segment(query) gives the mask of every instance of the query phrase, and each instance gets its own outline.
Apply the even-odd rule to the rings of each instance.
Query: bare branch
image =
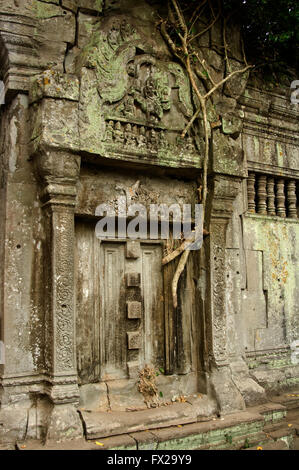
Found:
[[[178,304],[177,299],[177,288],[179,279],[187,263],[190,252],[190,250],[185,250],[182,255],[179,262],[175,273],[172,282],[172,289],[173,305],[176,309]]]
[[[246,66],[248,65],[248,64],[245,52],[244,43],[242,36],[241,38],[241,44],[242,48],[243,60]]]
[[[178,49],[177,47],[171,38],[166,29],[166,25],[165,22],[162,22],[161,25],[161,32],[163,36],[164,37],[173,53],[183,64],[185,67],[185,64],[182,59],[180,55],[178,53]]]
[[[213,93],[221,86],[227,81],[233,77],[234,75],[244,73],[248,70],[255,67],[254,65],[247,65],[245,68],[232,72],[226,77],[214,86],[203,98],[206,99],[210,97],[212,93]]]
[[[171,0],[172,3],[177,15],[179,22],[181,28],[184,33],[184,39],[186,39],[188,34],[188,29],[185,20],[177,2],[177,0]],[[181,39],[183,39],[182,36]]]
[[[176,249],[167,255],[162,259],[162,265],[166,265],[167,264],[179,256],[182,252],[186,250],[190,244],[193,244],[195,240],[194,239],[192,240],[184,240],[182,244]],[[207,230],[203,229],[203,236],[208,236],[209,234],[209,232]]]
[[[193,51],[193,53],[196,57],[200,63],[204,70],[206,70],[208,75],[207,77],[211,82],[214,87],[216,84],[212,78],[211,75],[208,70],[208,66],[204,59],[201,59],[197,51]]]
[[[193,13],[190,20],[191,25],[188,32],[189,34],[192,32],[192,28],[193,28],[195,24],[198,20],[200,16],[200,12],[199,14],[200,9],[206,5],[207,1],[208,0],[203,0],[203,2],[197,6],[197,7]]]
[[[219,10],[216,16],[212,22],[204,29],[195,35],[191,37],[188,41],[189,43],[193,41],[195,39],[201,36],[211,29],[215,23],[216,23],[220,16],[220,12]]]
[[[201,107],[199,107],[190,120],[183,131],[182,131],[181,136],[183,139],[193,124],[197,117],[198,117],[202,110]]]

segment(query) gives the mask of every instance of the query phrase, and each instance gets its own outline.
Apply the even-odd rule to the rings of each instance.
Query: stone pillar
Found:
[[[75,76],[56,72],[46,71],[33,82],[30,91],[32,133],[31,152],[40,186],[40,198],[42,205],[46,241],[45,245],[46,253],[44,258],[45,274],[45,354],[45,391],[53,407],[47,426],[47,437],[51,439],[71,438],[82,434],[82,427],[76,407],[79,401],[79,393],[76,362],[75,322],[74,261],[75,236],[74,231],[74,216],[76,200],[76,187],[80,170],[78,116],[79,82]]]
[[[284,187],[285,183],[283,178],[281,178],[277,180],[276,190],[277,189],[276,195],[277,205],[277,215],[281,217],[286,217],[285,202],[285,198]]]
[[[248,205],[248,211],[251,213],[255,213],[255,174],[253,173],[249,173],[247,181],[247,185]]]
[[[275,216],[276,215],[275,204],[274,182],[274,178],[272,177],[268,177],[267,180],[267,203],[268,201],[267,208],[267,214],[271,216]]]
[[[81,426],[78,415],[73,405],[77,405],[79,401],[79,393],[77,375],[75,343],[75,312],[74,289],[74,212],[76,200],[76,184],[79,176],[80,164],[80,157],[69,152],[51,150],[42,153],[36,157],[36,167],[42,183],[41,199],[43,206],[45,221],[47,249],[47,274],[47,288],[45,294],[46,315],[45,324],[45,357],[46,375],[48,383],[45,390],[51,401],[55,405],[50,425],[48,431],[48,437],[52,438],[61,437],[59,433],[65,431],[70,425],[70,434],[75,435],[81,434]],[[60,429],[57,423],[58,415],[60,419]],[[56,434],[52,434],[52,423]],[[72,406],[62,406],[70,403]]]
[[[297,210],[296,187],[296,181],[294,180],[289,180],[287,183],[287,193],[288,213],[288,217],[293,218],[297,218]]]
[[[226,235],[229,221],[233,212],[233,203],[240,189],[240,178],[231,177],[222,175],[217,175],[214,179],[211,206],[210,225],[209,230],[210,234],[208,242],[209,246],[208,275],[208,291],[207,334],[207,341],[210,369],[210,385],[217,399],[221,412],[225,413],[246,408],[242,395],[236,387],[233,381],[227,353],[227,326],[226,303],[226,280],[227,270],[226,247]]]
[[[267,177],[261,174],[258,178],[258,192],[257,190],[258,196],[258,214],[265,215],[267,214],[267,196],[266,187]]]

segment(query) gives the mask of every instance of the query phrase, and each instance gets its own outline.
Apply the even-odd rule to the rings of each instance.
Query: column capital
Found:
[[[213,179],[211,201],[211,221],[215,222],[218,218],[218,223],[222,218],[223,223],[227,223],[231,217],[233,212],[233,203],[236,197],[241,189],[241,178],[231,176],[223,175],[216,175]]]
[[[72,153],[61,151],[54,151],[53,149],[38,153],[35,157],[35,165],[37,174],[42,184],[41,193],[41,199],[45,204],[74,206],[77,192],[76,186],[79,178],[81,157]]]

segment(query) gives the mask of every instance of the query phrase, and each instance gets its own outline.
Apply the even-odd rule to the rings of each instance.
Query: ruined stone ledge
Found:
[[[249,171],[253,171],[257,172],[266,173],[270,175],[284,177],[296,178],[299,179],[299,169],[283,167],[283,168],[272,164],[262,163],[250,160],[247,161]]]
[[[159,428],[196,422],[197,418],[195,410],[189,403],[175,404],[163,407],[163,412],[161,407],[153,409],[133,412],[94,412],[80,411],[86,432],[87,439],[91,439],[129,433],[132,433],[149,429]]]
[[[154,450],[162,451],[171,450],[213,450],[222,449],[239,450],[243,449],[254,450],[258,447],[264,450],[286,450],[293,449],[294,440],[296,436],[296,431],[299,424],[299,417],[298,408],[290,411],[287,420],[281,413],[277,422],[270,422],[269,418],[278,412],[286,412],[285,406],[269,402],[264,405],[249,408],[245,411],[227,415],[221,418],[214,418],[204,422],[172,426],[162,429],[154,429],[92,440],[79,439],[58,443],[50,440],[44,445],[37,441],[17,442],[16,446],[18,450]],[[284,400],[284,395],[276,398]],[[149,413],[154,410],[148,410]]]
[[[281,223],[292,223],[299,224],[299,219],[287,217],[272,216],[268,215],[263,215],[255,213],[251,213],[247,212],[244,216],[249,218],[258,219],[276,222]]]

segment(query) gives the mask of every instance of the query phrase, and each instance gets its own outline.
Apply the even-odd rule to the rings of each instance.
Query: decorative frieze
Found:
[[[297,198],[296,191],[296,180],[292,179],[287,179],[270,175],[258,174],[251,171],[248,176],[247,183],[248,213],[252,213],[256,212],[261,215],[275,216],[293,218],[297,218],[298,216]]]
[[[177,152],[183,151],[190,156],[196,153],[196,147],[193,137],[187,136],[182,140],[179,131],[166,131],[163,127],[150,124],[138,123],[133,121],[129,122],[112,118],[106,121],[106,127],[104,144],[108,151],[127,152],[139,154],[150,153],[155,155],[158,151]]]

